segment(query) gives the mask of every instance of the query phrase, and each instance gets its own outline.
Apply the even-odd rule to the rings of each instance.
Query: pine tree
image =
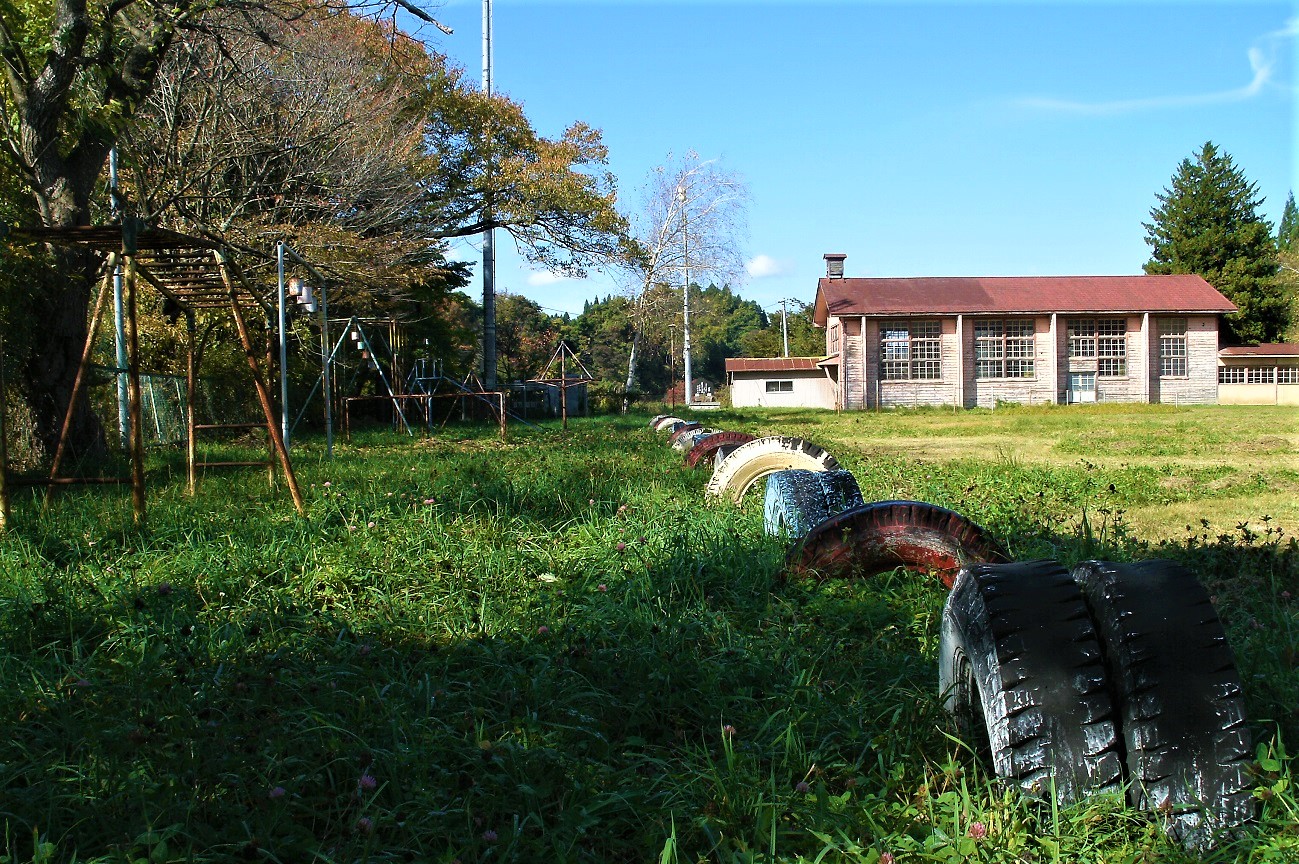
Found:
[[[1287,198],[1277,232],[1277,245],[1281,251],[1299,251],[1299,210],[1296,206],[1293,190]]]
[[[1143,224],[1153,257],[1144,267],[1147,274],[1172,274],[1193,273],[1202,276],[1240,309],[1226,317],[1227,339],[1249,344],[1277,340],[1285,328],[1289,311],[1277,277],[1276,246],[1269,223],[1257,213],[1264,199],[1258,195],[1258,184],[1248,182],[1229,154],[1220,151],[1209,141],[1193,159],[1184,159],[1163,193],[1156,196],[1160,205],[1151,210],[1152,222]]]

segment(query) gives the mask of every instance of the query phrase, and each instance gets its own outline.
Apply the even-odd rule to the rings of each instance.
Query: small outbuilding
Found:
[[[1218,383],[1218,404],[1241,405],[1280,405],[1299,406],[1299,344],[1274,343],[1255,346],[1228,347],[1219,350]]]
[[[783,358],[730,358],[726,360],[726,371],[733,407],[795,407],[832,408],[835,403],[835,388],[818,357],[787,357]]]

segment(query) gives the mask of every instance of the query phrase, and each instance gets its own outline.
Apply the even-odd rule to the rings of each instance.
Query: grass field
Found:
[[[1193,860],[1164,839],[1155,819],[1104,798],[1059,811],[991,782],[938,705],[935,651],[944,591],[934,579],[898,571],[868,581],[800,582],[781,578],[784,544],[763,534],[760,506],[705,507],[703,473],[689,472],[640,416],[577,421],[571,430],[514,428],[506,444],[486,430],[451,430],[432,440],[375,433],[341,446],[331,463],[311,441],[295,454],[311,512],[305,521],[254,472],[205,479],[197,500],[185,496],[175,454],[156,455],[148,531],[132,530],[125,496],[101,490],[64,494],[46,514],[24,499],[0,548],[0,722],[0,815],[9,861],[821,861],[1144,862]],[[1258,750],[1259,824],[1209,857],[1218,862],[1299,861],[1299,818],[1286,748],[1299,734],[1299,548],[1292,539],[1299,475],[1293,414],[1254,409],[1089,408],[829,415],[811,412],[709,414],[706,422],[763,433],[803,434],[834,452],[857,475],[867,499],[914,498],[958,509],[990,530],[1019,558],[1168,557],[1188,563],[1209,586],[1237,653]]]

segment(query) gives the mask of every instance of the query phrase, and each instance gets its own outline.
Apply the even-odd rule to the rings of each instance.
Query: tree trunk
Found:
[[[36,319],[40,323],[22,374],[37,433],[47,455],[54,452],[68,405],[87,334],[87,319],[90,289],[99,266],[98,257],[79,249],[55,248],[56,267],[48,284],[36,300]],[[92,411],[84,385],[73,412],[68,441],[72,453],[101,452],[104,446],[104,431],[98,418]]]
[[[631,349],[628,361],[628,371],[622,404],[622,413],[626,414],[629,409],[631,392],[636,382],[636,375],[639,343],[641,338],[640,328],[634,326]]]
[[[102,259],[84,247],[51,246],[53,266],[42,288],[34,293],[33,310],[38,329],[31,342],[31,350],[21,371],[22,383],[32,410],[37,433],[46,454],[53,454],[68,407],[87,334],[89,300]],[[108,148],[87,148],[83,142],[79,160],[40,166],[52,170],[42,185],[52,193],[38,198],[42,219],[47,226],[61,228],[89,225],[90,200]],[[105,442],[103,427],[93,410],[84,385],[73,411],[67,442],[73,453],[103,452]],[[97,166],[92,150],[100,152]]]

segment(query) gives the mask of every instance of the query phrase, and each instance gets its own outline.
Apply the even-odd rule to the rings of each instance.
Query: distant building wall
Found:
[[[731,402],[734,407],[786,407],[835,408],[835,396],[833,384],[822,369],[812,371],[792,370],[765,372],[731,372]]]

